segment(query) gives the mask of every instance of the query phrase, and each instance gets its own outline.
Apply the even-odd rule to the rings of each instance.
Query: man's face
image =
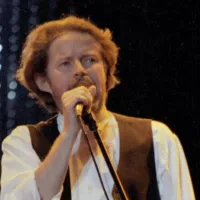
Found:
[[[106,77],[105,73],[106,67],[101,55],[100,51],[101,47],[99,43],[89,34],[71,31],[66,34],[59,37],[55,39],[52,43],[49,48],[48,55],[48,62],[46,72],[46,80],[48,87],[47,91],[51,93],[55,101],[58,108],[62,113],[61,95],[66,91],[70,90],[74,88],[82,85],[88,87],[92,85],[96,85],[96,94],[92,108],[92,112],[97,112],[104,107],[107,95],[106,90]],[[84,75],[80,75],[81,70]]]

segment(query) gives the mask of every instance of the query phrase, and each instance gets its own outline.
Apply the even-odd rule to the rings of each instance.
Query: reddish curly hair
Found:
[[[68,31],[75,31],[83,33],[87,33],[91,35],[98,41],[102,48],[102,56],[107,66],[107,92],[114,87],[120,82],[116,75],[116,66],[118,57],[119,49],[116,44],[112,40],[112,35],[109,29],[102,30],[95,25],[90,21],[86,19],[73,16],[69,16],[61,19],[48,22],[38,26],[31,31],[28,35],[25,42],[22,52],[21,56],[21,60],[19,68],[16,73],[16,78],[23,86],[29,90],[29,95],[37,99],[37,103],[48,110],[50,114],[58,111],[55,103],[51,94],[41,91],[37,86],[34,79],[36,73],[38,74],[45,75],[45,68],[47,67],[48,57],[48,50],[53,40],[58,37],[64,34]]]

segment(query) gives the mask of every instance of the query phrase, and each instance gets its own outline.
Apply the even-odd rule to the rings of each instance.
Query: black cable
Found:
[[[109,158],[108,154],[100,136],[97,130],[97,127],[96,122],[93,118],[91,114],[92,113],[83,112],[82,118],[85,123],[85,125],[86,123],[92,132],[93,130],[94,135],[102,153],[106,162],[108,168],[111,174],[115,184],[118,192],[122,200],[128,200],[128,197],[124,189],[116,172],[115,171],[113,166]]]
[[[107,199],[108,200],[109,200],[109,198],[104,185],[99,169],[97,164],[93,153],[92,150],[90,142],[86,133],[87,131],[85,130],[85,126],[83,121],[81,117],[82,116],[77,115],[79,116],[77,116],[79,120],[82,127],[82,128],[86,142],[87,142],[89,149],[90,152],[95,166],[97,173],[99,177],[100,182],[103,189],[105,195]]]

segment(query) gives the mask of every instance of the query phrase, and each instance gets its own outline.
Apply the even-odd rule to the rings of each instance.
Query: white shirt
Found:
[[[27,126],[19,126],[2,142],[2,148],[3,152],[2,163],[1,192],[1,200],[40,200],[40,197],[34,175],[35,171],[41,162],[38,156],[32,147],[29,131]],[[154,149],[154,155],[157,179],[161,200],[195,200],[191,179],[188,168],[187,162],[180,142],[176,135],[172,133],[170,129],[163,123],[156,121],[152,121],[152,129]],[[80,145],[82,136],[81,130],[72,150],[72,154],[69,162],[72,200],[102,200],[106,199],[102,189],[91,157],[87,151],[85,146],[84,153],[85,157],[83,158],[82,154],[83,150]],[[119,149],[120,145],[118,124],[114,116],[109,111],[109,117],[99,124],[98,125],[99,130],[109,154],[115,168],[117,168],[119,161]],[[110,199],[112,199],[112,192],[113,182],[104,160],[98,147],[93,143],[92,148],[97,148],[95,152],[95,158],[98,164],[104,184]],[[57,119],[58,129],[61,132],[63,124],[63,116],[59,115]],[[60,200],[63,187],[58,194],[51,199],[53,200]],[[94,141],[92,134],[88,134],[90,141]]]

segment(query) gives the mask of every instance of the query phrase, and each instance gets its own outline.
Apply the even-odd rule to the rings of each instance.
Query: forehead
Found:
[[[76,32],[74,31],[70,31],[56,38],[51,44],[49,48],[49,54],[53,55],[64,54],[64,55],[74,53],[79,53],[91,51],[95,51],[100,53],[100,52],[102,48],[99,42],[91,35],[87,33]]]

